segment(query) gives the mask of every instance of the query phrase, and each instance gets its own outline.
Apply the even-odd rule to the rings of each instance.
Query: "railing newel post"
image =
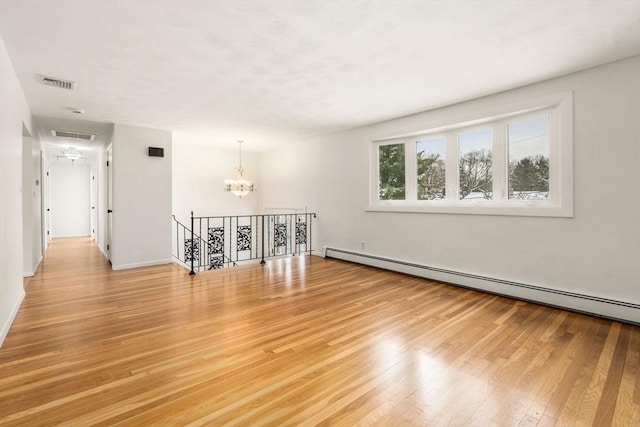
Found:
[[[189,274],[190,275],[194,275],[196,274],[194,270],[194,213],[195,212],[191,211],[191,270]]]
[[[316,213],[311,213],[313,214],[309,214],[309,219],[308,223],[309,227],[308,233],[309,231],[308,242],[308,248],[309,256],[313,255],[312,254],[312,228],[313,218],[316,218]]]
[[[261,260],[260,264],[266,264],[264,255],[265,253],[265,214],[261,215],[262,220],[261,223],[262,227],[262,231],[261,235],[262,237]]]

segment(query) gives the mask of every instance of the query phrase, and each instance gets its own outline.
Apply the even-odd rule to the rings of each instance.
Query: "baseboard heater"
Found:
[[[640,304],[588,295],[484,276],[408,262],[360,252],[330,247],[324,247],[324,257],[339,259],[425,278],[444,282],[468,288],[546,305],[633,324],[640,325]]]

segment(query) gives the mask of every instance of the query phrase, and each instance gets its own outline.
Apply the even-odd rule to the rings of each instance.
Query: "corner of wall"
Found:
[[[19,309],[26,295],[25,291],[23,289],[11,308],[7,315],[0,319],[2,321],[2,325],[0,328],[0,348],[1,348],[9,332],[14,320],[17,315]]]

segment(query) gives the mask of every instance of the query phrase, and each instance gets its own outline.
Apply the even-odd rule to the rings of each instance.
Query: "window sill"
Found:
[[[430,214],[459,214],[482,215],[519,216],[542,217],[554,217],[573,218],[573,209],[571,208],[548,204],[538,203],[515,203],[503,204],[487,202],[481,202],[476,204],[468,203],[438,203],[420,204],[392,203],[384,204],[369,205],[365,210],[369,212],[423,213]]]

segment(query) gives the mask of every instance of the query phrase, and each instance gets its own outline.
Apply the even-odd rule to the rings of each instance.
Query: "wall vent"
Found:
[[[44,85],[51,86],[63,89],[74,90],[75,86],[75,82],[46,76],[38,75],[39,82]]]
[[[55,130],[51,130],[51,135],[55,137],[88,141],[94,141],[96,136],[95,134],[83,133],[79,132],[67,131]]]

